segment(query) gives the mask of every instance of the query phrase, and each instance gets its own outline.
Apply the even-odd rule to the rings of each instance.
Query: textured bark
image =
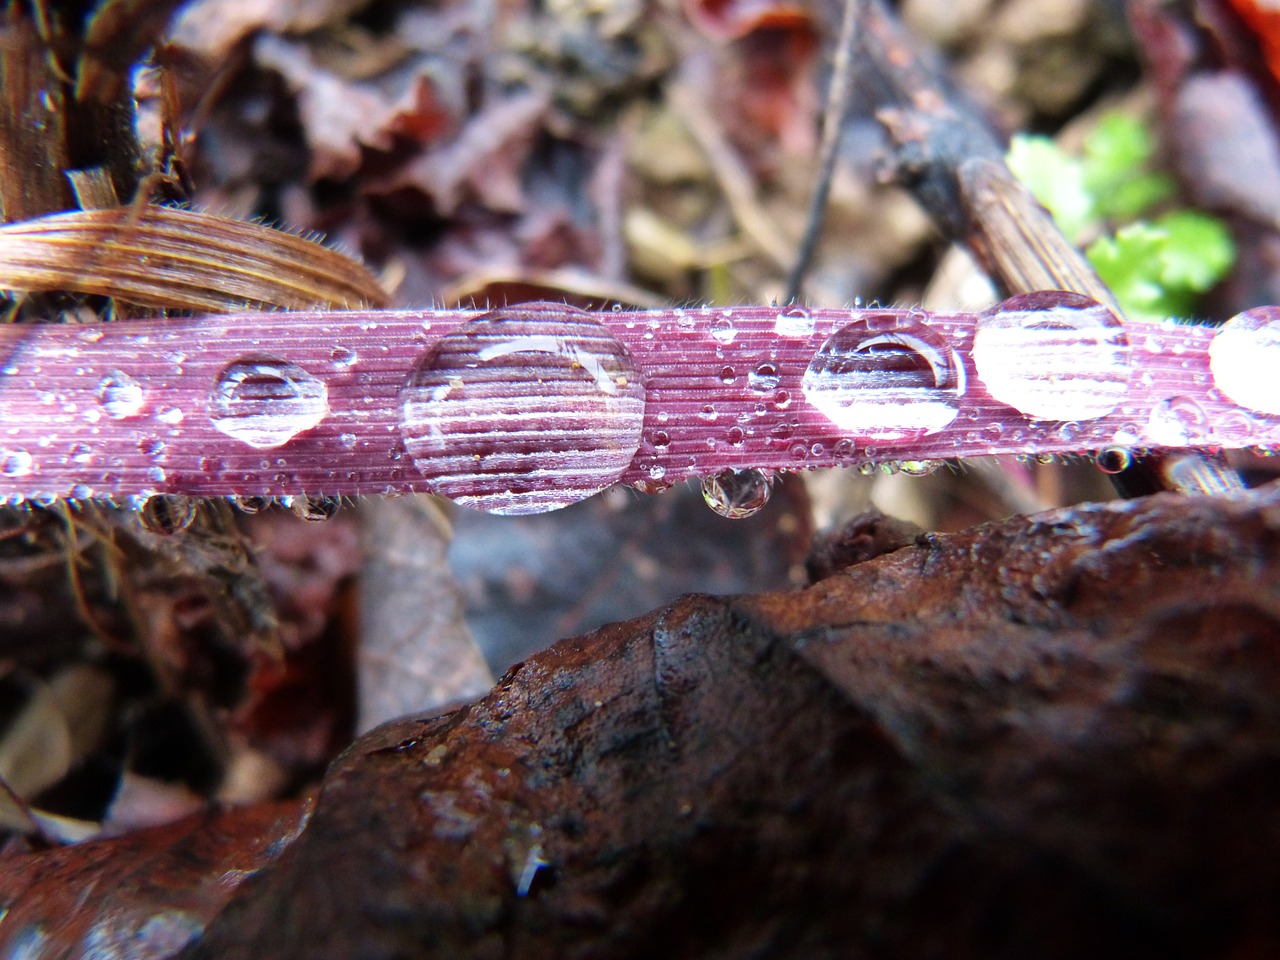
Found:
[[[363,738],[332,767],[307,830],[275,864],[245,884],[191,957],[907,956],[1012,957],[1271,955],[1280,947],[1280,924],[1272,896],[1280,881],[1280,525],[1280,490],[1234,500],[1165,498],[1052,512],[949,536],[922,535],[910,546],[835,574],[803,592],[727,599],[691,596],[647,617],[566,642],[512,670],[485,699],[443,718],[398,721]]]

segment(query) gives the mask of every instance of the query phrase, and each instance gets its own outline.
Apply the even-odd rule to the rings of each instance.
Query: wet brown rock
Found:
[[[397,721],[359,742],[333,766],[307,829],[273,866],[245,884],[190,956],[404,957],[767,956],[1264,956],[1280,948],[1280,925],[1270,892],[1280,888],[1280,555],[1280,490],[1235,500],[1167,498],[1071,509],[934,538],[847,569],[802,592],[730,599],[691,596],[653,615],[562,643],[509,672],[486,698],[443,718]]]

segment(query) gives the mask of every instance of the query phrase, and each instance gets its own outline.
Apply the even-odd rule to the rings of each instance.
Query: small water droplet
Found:
[[[787,440],[793,435],[794,429],[791,424],[784,422],[775,425],[770,431],[770,437],[780,440]]]
[[[110,373],[99,382],[97,392],[101,408],[111,419],[122,419],[135,416],[142,410],[145,400],[143,386],[135,379],[122,371],[116,370]]]
[[[1138,428],[1136,424],[1131,422],[1119,424],[1112,436],[1112,440],[1115,445],[1124,446],[1131,446],[1139,441],[1140,437]]]
[[[163,483],[166,479],[166,471],[161,467],[157,466],[153,466],[148,468],[145,475],[148,481],[155,483]]]
[[[751,389],[762,392],[776,388],[780,380],[780,374],[778,368],[772,363],[766,362],[760,364],[753,370],[748,373],[748,384]]]
[[[727,439],[730,445],[737,447],[743,444],[745,437],[745,432],[741,427],[735,426],[729,429],[727,433]]]
[[[838,463],[842,464],[848,461],[853,456],[854,450],[854,445],[852,441],[847,439],[842,439],[835,444],[832,451],[834,460]]]
[[[143,437],[138,440],[137,445],[139,452],[150,458],[158,458],[165,452],[165,443],[160,439],[153,437]]]
[[[355,434],[346,432],[339,435],[339,443],[346,449],[353,449],[357,442],[357,438]]]
[[[712,321],[709,328],[711,337],[720,344],[728,345],[732,343],[738,333],[734,324],[728,317],[721,316]]]
[[[761,471],[754,469],[737,470],[730,469],[713,476],[704,478],[701,485],[704,500],[716,514],[731,519],[742,519],[758,513],[767,503],[771,495],[772,480]]]
[[[792,305],[778,313],[775,322],[775,333],[783,337],[801,338],[810,336],[814,329],[814,321],[810,310],[804,307]]]
[[[731,366],[725,365],[720,372],[720,377],[722,383],[729,384],[733,383],[736,377],[736,370]]]
[[[89,500],[93,498],[93,489],[89,486],[82,483],[77,483],[71,489],[70,494],[70,498],[74,500],[83,501]]]
[[[965,386],[964,369],[953,349],[922,324],[893,314],[870,315],[846,325],[825,341],[808,367],[801,383],[806,400],[842,429],[862,438],[898,439],[915,437],[940,431],[956,417]]]
[[[1132,364],[1128,339],[1123,325],[1111,310],[1087,297],[1065,292],[1039,292],[1010,298],[978,317],[972,354],[979,378],[993,397],[1032,418],[1050,420],[1086,420],[1101,417],[1113,410],[1126,395]]]
[[[93,457],[93,450],[88,444],[81,442],[74,443],[69,451],[69,460],[73,463],[81,465],[89,463]]]
[[[655,432],[653,436],[653,445],[656,447],[664,447],[668,446],[670,442],[670,438],[668,433],[660,430]]]
[[[649,467],[648,473],[650,480],[662,480],[666,474],[666,467],[660,464],[654,464]]]
[[[714,422],[718,416],[713,404],[708,403],[702,407],[698,415],[700,419],[710,422]]]
[[[1094,458],[1098,469],[1105,473],[1114,475],[1122,472],[1131,466],[1133,457],[1128,447],[1113,445],[1100,449]]]
[[[348,369],[354,365],[358,359],[358,354],[356,350],[345,346],[340,345],[333,348],[330,355],[331,362],[337,367],[344,369]]]
[[[333,517],[339,511],[341,504],[340,496],[304,495],[293,497],[289,506],[292,512],[301,519],[312,522],[323,522]]]
[[[1146,431],[1148,439],[1158,444],[1177,447],[1198,444],[1210,433],[1208,415],[1198,402],[1191,397],[1177,396],[1162,400],[1151,410]]]
[[[436,492],[462,504],[500,514],[530,514],[562,508],[596,493],[617,481],[632,461],[641,443],[645,405],[644,377],[624,345],[588,313],[562,304],[526,304],[495,311],[464,323],[438,341],[408,377],[400,393],[401,436],[418,469]]]
[[[230,498],[231,503],[243,514],[252,515],[257,513],[271,505],[273,499],[265,496],[245,495],[238,495]]]
[[[785,390],[779,390],[775,393],[773,402],[775,407],[780,410],[786,409],[790,406],[792,399],[791,394]]]
[[[1073,443],[1078,441],[1083,433],[1083,429],[1080,424],[1074,421],[1068,421],[1060,425],[1057,431],[1058,436],[1063,442]]]
[[[1216,388],[1237,404],[1252,410],[1270,414],[1280,414],[1280,338],[1280,308],[1269,306],[1248,310],[1232,318],[1217,331],[1209,347],[1210,367]]]
[[[792,445],[789,450],[789,455],[792,460],[801,461],[807,458],[809,454],[809,450],[806,444],[800,442]]]
[[[156,420],[167,425],[176,425],[182,422],[184,418],[184,413],[182,409],[177,407],[165,407],[157,411],[155,415]]]
[[[158,494],[147,497],[137,508],[138,519],[142,526],[151,532],[167,536],[188,528],[195,519],[197,508],[197,501],[188,497],[177,495]]]
[[[329,412],[327,387],[322,381],[295,364],[269,356],[253,356],[234,360],[218,374],[209,398],[209,415],[215,429],[256,449],[270,449],[284,445],[300,433],[318,425]]]
[[[31,475],[34,471],[34,460],[30,453],[24,449],[0,451],[0,473],[7,477],[16,478]]]
[[[922,460],[904,460],[899,462],[900,472],[907,476],[921,477],[934,473],[941,465],[942,461],[929,459]]]
[[[878,471],[878,465],[870,461],[864,461],[857,466],[858,473],[867,477],[875,475]]]

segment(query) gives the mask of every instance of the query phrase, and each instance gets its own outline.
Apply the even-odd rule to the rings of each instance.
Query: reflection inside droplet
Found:
[[[703,498],[715,513],[730,519],[742,519],[757,514],[767,503],[772,493],[772,478],[758,469],[729,469],[710,477],[704,478],[701,485]]]

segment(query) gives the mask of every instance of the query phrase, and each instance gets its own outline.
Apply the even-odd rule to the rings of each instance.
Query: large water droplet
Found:
[[[218,375],[209,399],[210,419],[217,430],[256,449],[268,449],[282,446],[300,433],[318,425],[329,412],[327,387],[322,381],[295,364],[272,357],[262,356],[242,358],[232,362]]]
[[[122,371],[116,370],[110,373],[99,382],[97,393],[100,405],[105,413],[113,419],[122,419],[138,415],[143,407],[145,400],[143,386],[135,379]]]
[[[722,344],[728,345],[735,339],[737,331],[733,321],[727,317],[721,316],[712,321],[710,325],[710,333],[713,339]]]
[[[641,442],[645,400],[642,376],[624,345],[586,312],[560,304],[531,303],[499,310],[469,321],[439,340],[408,378],[400,394],[402,417],[400,427],[406,448],[434,491],[464,505],[500,514],[533,514],[561,508],[595,494],[617,481],[635,456]]]
[[[1217,331],[1209,346],[1210,366],[1216,388],[1235,402],[1252,410],[1270,414],[1280,414],[1280,328],[1280,308],[1269,306],[1248,310],[1232,318]]]
[[[1114,409],[1126,394],[1132,365],[1128,337],[1122,324],[1109,308],[1078,294],[1053,291],[1021,295],[1005,301],[978,317],[973,352],[977,373],[991,396],[1034,419],[1076,421],[1102,417]]]
[[[913,320],[893,314],[870,315],[846,325],[825,341],[806,370],[801,383],[806,399],[839,427],[858,437],[888,439],[916,437],[940,431],[956,417],[965,387],[964,369],[954,351],[937,334]]]
[[[730,469],[703,479],[701,486],[704,500],[716,514],[731,519],[742,519],[758,513],[767,503],[771,495],[772,479],[759,470],[753,469],[738,470]]]
[[[1177,396],[1162,400],[1151,410],[1146,431],[1147,437],[1155,443],[1173,447],[1194,445],[1202,441],[1210,433],[1209,420],[1206,412],[1197,401],[1189,397]]]

